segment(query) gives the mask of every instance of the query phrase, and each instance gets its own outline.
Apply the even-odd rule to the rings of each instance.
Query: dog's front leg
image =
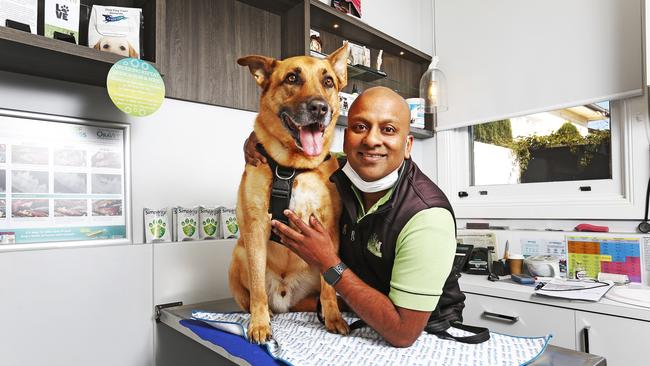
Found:
[[[349,333],[349,327],[347,323],[343,318],[337,303],[336,290],[324,280],[321,275],[321,288],[320,299],[326,328],[329,332],[341,334],[345,335]],[[336,221],[332,220],[326,220],[326,226],[329,230],[330,236],[335,249],[338,251],[339,245],[339,240],[338,225]]]
[[[255,167],[247,164],[241,183],[238,197],[237,214],[240,225],[246,253],[250,296],[250,307],[251,319],[248,330],[249,338],[252,342],[262,343],[271,338],[270,316],[266,286],[267,245],[271,227],[268,211],[270,188],[270,183],[272,179],[270,169],[266,166]]]
[[[250,286],[250,305],[251,319],[248,330],[250,340],[257,343],[262,343],[271,338],[270,315],[268,303],[268,298],[265,285],[267,241],[270,231],[270,220],[254,220],[250,233],[245,240],[248,262]]]

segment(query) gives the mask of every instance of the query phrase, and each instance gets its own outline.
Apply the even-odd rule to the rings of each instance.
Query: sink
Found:
[[[615,286],[604,296],[611,300],[628,304],[650,308],[650,288],[645,286],[638,286],[629,285],[627,286]]]

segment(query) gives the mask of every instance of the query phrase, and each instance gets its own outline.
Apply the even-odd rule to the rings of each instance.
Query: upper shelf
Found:
[[[348,64],[348,80],[359,80],[370,83],[376,86],[382,86],[387,87],[399,93],[407,95],[418,95],[419,90],[406,85],[406,83],[395,80],[391,78],[384,71],[377,70],[361,65],[352,65]],[[327,55],[310,49],[310,55],[319,58],[325,58]]]
[[[124,57],[112,53],[104,52],[88,47],[49,38],[5,27],[0,27],[0,69],[8,71],[100,86],[105,86],[107,73],[112,65]]]
[[[260,9],[269,11],[278,14],[282,14],[288,10],[299,4],[303,2],[302,0],[246,0],[237,0],[237,1],[256,7]]]
[[[400,55],[404,58],[419,63],[429,63],[432,57],[372,27],[355,17],[343,13],[317,0],[310,0],[311,14],[310,20],[312,28],[317,28],[324,29],[331,33],[360,44],[371,45],[375,48],[382,49],[386,52],[396,55]],[[335,23],[338,27],[334,27]]]

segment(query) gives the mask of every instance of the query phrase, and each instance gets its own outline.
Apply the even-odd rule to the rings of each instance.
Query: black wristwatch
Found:
[[[330,268],[323,273],[323,278],[329,285],[333,286],[338,283],[342,276],[342,273],[348,268],[342,261],[340,263]]]

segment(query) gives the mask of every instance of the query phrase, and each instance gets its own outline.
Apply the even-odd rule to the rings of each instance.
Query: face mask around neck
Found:
[[[396,169],[392,172],[386,176],[378,180],[370,182],[367,182],[362,179],[350,165],[347,161],[342,170],[350,180],[354,186],[364,193],[372,193],[381,191],[389,189],[394,186],[399,176],[398,172],[401,166]]]

